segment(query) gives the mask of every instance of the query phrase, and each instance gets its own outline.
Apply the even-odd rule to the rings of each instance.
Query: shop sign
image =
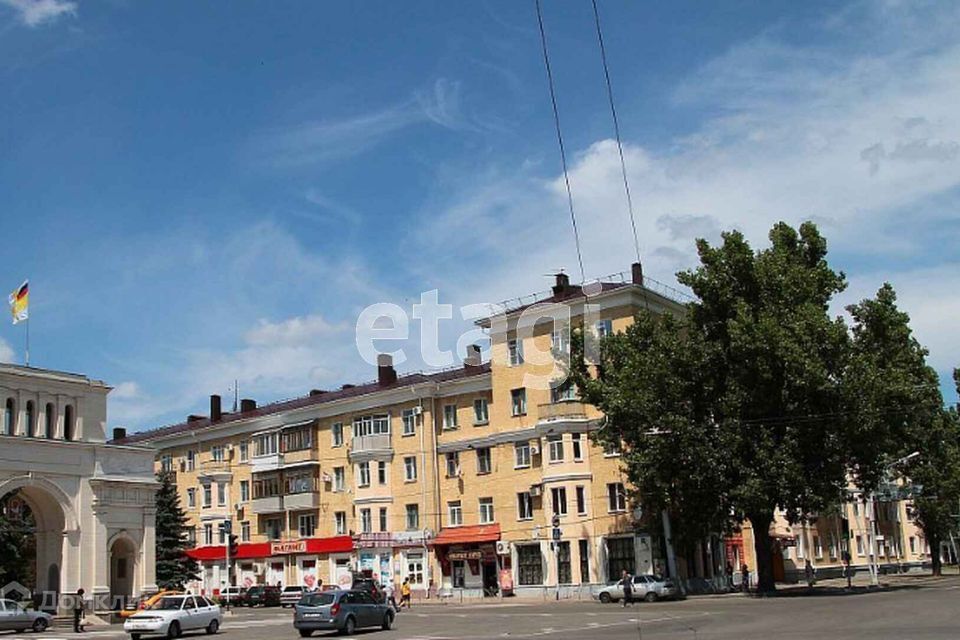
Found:
[[[307,550],[307,540],[297,540],[299,541],[279,542],[272,542],[270,546],[270,551],[271,555],[275,555],[301,553],[305,553]]]
[[[447,554],[448,560],[481,560],[484,556],[484,552],[480,550],[473,550],[469,551],[452,551]]]
[[[392,534],[388,532],[373,532],[369,533],[361,533],[354,537],[354,544],[356,548],[366,548],[391,547],[393,542]]]
[[[419,546],[423,544],[425,540],[424,532],[421,529],[416,531],[405,531],[392,533],[392,543],[396,546]]]

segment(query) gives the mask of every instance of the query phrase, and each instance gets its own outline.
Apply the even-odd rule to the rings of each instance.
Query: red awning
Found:
[[[237,559],[245,559],[262,558],[295,554],[316,554],[349,552],[353,550],[353,541],[350,535],[324,538],[310,538],[297,541],[293,544],[286,542],[243,543],[238,545]],[[187,555],[197,560],[203,560],[212,561],[225,559],[225,546],[220,545],[193,548],[187,551]]]
[[[499,524],[491,524],[489,525],[481,525],[443,528],[431,544],[434,545],[450,545],[472,543],[494,542],[499,540],[501,532]]]

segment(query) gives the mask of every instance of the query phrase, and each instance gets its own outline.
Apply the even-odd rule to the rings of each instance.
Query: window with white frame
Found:
[[[551,386],[551,403],[557,403],[570,401],[574,401],[578,399],[578,394],[576,386],[571,380],[568,379]]]
[[[187,506],[190,508],[196,508],[196,489],[191,487],[187,489]]]
[[[477,463],[477,474],[488,474],[492,472],[491,449],[488,447],[485,447],[476,449]]]
[[[917,552],[916,538],[914,536],[910,536],[909,539],[909,549],[911,554],[916,554]]]
[[[619,440],[616,439],[610,442],[605,442],[603,446],[604,450],[604,457],[615,457],[621,455],[621,448]]]
[[[417,465],[415,456],[404,457],[404,473],[406,482],[413,482],[417,480]]]
[[[458,477],[460,474],[459,452],[447,452],[445,456],[446,460],[446,473],[448,477]]]
[[[186,458],[186,471],[194,471],[196,464],[196,456],[195,451],[191,449],[187,451]]]
[[[308,538],[314,536],[316,528],[316,514],[302,514],[298,516],[298,533],[301,538]]]
[[[531,450],[529,442],[519,442],[515,444],[515,468],[528,468],[531,464]]]
[[[562,434],[548,436],[547,440],[549,453],[549,460],[551,463],[562,462],[565,455]]]
[[[380,507],[379,512],[379,531],[384,532],[389,531],[388,514],[388,509],[385,507]]]
[[[342,447],[344,440],[343,426],[342,422],[334,422],[331,426],[331,443],[332,447]]]
[[[361,531],[364,533],[372,533],[372,514],[370,508],[364,508],[360,510],[361,522]]]
[[[479,520],[481,524],[489,524],[495,522],[493,497],[484,497],[479,499]]]
[[[217,532],[218,544],[223,545],[226,543],[226,532],[223,527],[224,523],[220,523],[217,528],[218,534]]]
[[[354,418],[353,425],[353,437],[375,435],[388,435],[390,432],[390,423],[389,414],[379,414],[377,415],[364,416]]]
[[[578,433],[571,434],[572,444],[572,452],[574,461],[578,461],[578,462],[583,460],[582,442],[582,434]]]
[[[357,487],[367,487],[371,485],[370,467],[369,462],[363,462],[357,464]]]
[[[254,448],[254,457],[273,455],[278,454],[278,435],[275,433],[259,434],[253,438]]]
[[[563,327],[555,330],[551,333],[551,349],[556,352],[563,353],[568,353],[570,344],[570,332],[568,327]]]
[[[513,339],[508,341],[507,345],[508,347],[509,366],[517,366],[523,364],[524,360],[523,351],[523,340]]]
[[[250,542],[251,538],[251,525],[249,521],[242,521],[241,524],[241,533],[240,538],[241,542]]]
[[[335,512],[335,531],[337,535],[344,535],[347,533],[346,512],[340,511]]]
[[[402,434],[404,436],[410,436],[415,434],[416,430],[416,425],[417,415],[414,408],[403,409],[402,416],[402,423],[403,427]]]
[[[249,446],[247,441],[242,441],[239,445],[239,454],[240,462],[247,462],[249,459]]]
[[[209,523],[205,524],[203,528],[204,534],[204,544],[208,546],[213,544],[213,525]]]
[[[173,471],[173,456],[169,454],[165,454],[160,457],[161,469],[164,472],[169,472]]]
[[[622,483],[610,483],[607,485],[608,491],[608,511],[612,513],[625,512],[626,510],[626,494],[624,486]]]
[[[613,331],[612,328],[612,320],[608,319],[596,321],[595,328],[596,334],[598,338],[602,338],[611,335]]]
[[[405,507],[406,516],[405,520],[406,530],[411,531],[419,530],[420,526],[419,521],[419,504],[407,504]]]
[[[525,415],[527,411],[526,396],[526,388],[511,389],[511,411],[513,417]]]
[[[225,459],[225,447],[222,445],[215,445],[211,447],[211,456],[213,461],[218,462],[223,462]]]
[[[553,513],[555,515],[563,516],[567,515],[567,510],[566,487],[555,487],[551,489]]]
[[[203,499],[202,503],[202,507],[207,508],[212,507],[212,488],[210,484],[204,484],[202,490]]]
[[[448,526],[460,526],[463,524],[461,500],[448,502]]]
[[[343,492],[345,489],[345,468],[341,466],[333,468],[333,492]]]
[[[865,556],[865,551],[863,539],[861,535],[856,535],[855,539],[856,547],[857,552],[858,556]]]
[[[818,535],[814,535],[812,539],[814,555],[815,559],[821,559],[823,556],[823,552],[821,540]]]
[[[529,491],[517,493],[518,520],[531,520],[533,517],[533,504],[532,497]]]
[[[443,429],[454,429],[458,427],[457,413],[457,405],[453,404],[444,405],[443,412]]]
[[[186,530],[186,536],[187,544],[192,547],[197,546],[197,530],[191,527]]]
[[[227,503],[227,484],[224,482],[217,482],[217,503],[219,507],[224,507]]]
[[[240,480],[240,502],[245,502],[249,501],[250,497],[250,485],[248,480]]]
[[[476,398],[473,403],[474,409],[474,425],[484,425],[489,423],[489,413],[488,402],[486,398]]]

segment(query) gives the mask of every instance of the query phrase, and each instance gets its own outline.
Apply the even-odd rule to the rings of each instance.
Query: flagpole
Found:
[[[25,321],[26,327],[26,339],[25,362],[25,366],[29,367],[30,363],[30,341],[29,318]]]

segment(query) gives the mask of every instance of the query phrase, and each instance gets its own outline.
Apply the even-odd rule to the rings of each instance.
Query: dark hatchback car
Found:
[[[376,602],[368,592],[352,590],[307,593],[295,606],[294,625],[302,637],[308,637],[315,631],[326,631],[335,630],[350,636],[356,629],[370,627],[379,627],[387,631],[391,628],[394,620],[394,612],[386,605]]]
[[[261,606],[267,607],[280,605],[280,597],[281,593],[280,589],[274,586],[255,585],[247,589],[238,603],[248,607]]]

